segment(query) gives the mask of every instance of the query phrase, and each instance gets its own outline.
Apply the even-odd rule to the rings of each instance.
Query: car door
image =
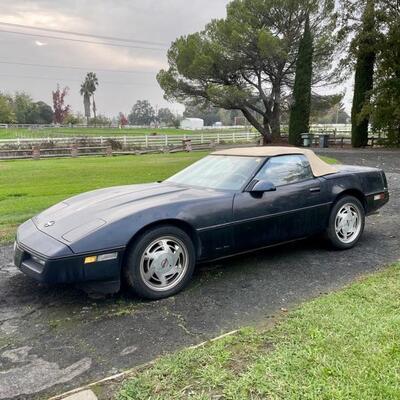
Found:
[[[233,207],[233,217],[235,250],[239,251],[266,246],[276,243],[303,237],[322,231],[326,225],[330,206],[326,199],[327,195],[326,185],[323,179],[314,177],[307,159],[304,155],[284,155],[270,158],[257,174],[253,182],[263,181],[270,182],[276,190],[260,193],[255,193],[248,189],[235,195]]]

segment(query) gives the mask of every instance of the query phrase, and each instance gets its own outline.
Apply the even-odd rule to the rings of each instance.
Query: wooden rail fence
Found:
[[[260,139],[260,134],[251,132],[244,133],[234,132],[227,133],[209,134],[204,133],[189,135],[158,135],[111,137],[78,138],[68,137],[58,138],[14,139],[0,140],[0,160],[15,159],[32,159],[63,157],[98,156],[104,156],[138,154],[202,150],[209,149],[219,144],[242,143],[256,144]],[[329,146],[346,147],[351,145],[351,137],[345,136],[329,135]],[[380,136],[376,137],[372,136],[369,139],[369,147],[385,145],[385,138]],[[319,146],[320,139],[317,133],[312,138],[312,146]],[[287,143],[288,137],[282,136],[282,142]]]
[[[117,155],[138,155],[145,154],[187,152],[213,149],[216,144],[212,142],[198,145],[192,145],[190,141],[179,146],[173,146],[161,148],[152,148],[136,150],[113,150],[112,146],[98,146],[80,147],[76,145],[69,147],[43,148],[39,146],[34,146],[30,148],[22,149],[16,149],[0,150],[0,160],[23,159],[32,159],[36,160],[50,158],[60,158],[71,157],[73,158],[85,156],[102,156],[109,157]]]
[[[92,137],[90,136],[83,136],[81,137],[71,136],[28,138],[4,139],[0,140],[0,147],[8,145],[20,146],[51,143],[52,144],[61,144],[70,145],[74,143],[90,143],[94,145],[102,146],[110,144],[114,146],[118,144],[125,147],[151,147],[174,146],[182,144],[182,141],[190,139],[193,144],[203,144],[214,140],[217,144],[224,143],[253,142],[259,138],[260,134],[256,132],[234,132],[219,132],[215,133],[209,132],[204,132],[191,134],[175,135],[174,134],[168,135],[149,135],[101,136]]]
[[[248,132],[240,132],[210,133],[202,132],[198,134],[184,135],[150,135],[140,136],[76,137],[42,138],[27,139],[25,138],[0,140],[0,159],[46,158],[53,157],[74,157],[92,155],[102,155],[104,156],[126,154],[140,154],[152,152],[160,152],[189,151],[190,145],[194,150],[198,150],[212,147],[217,144],[232,143],[255,143],[260,137],[258,133]]]

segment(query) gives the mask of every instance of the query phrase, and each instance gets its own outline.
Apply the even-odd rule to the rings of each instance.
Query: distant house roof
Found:
[[[186,120],[196,122],[204,122],[204,120],[199,118],[184,118],[184,120]]]

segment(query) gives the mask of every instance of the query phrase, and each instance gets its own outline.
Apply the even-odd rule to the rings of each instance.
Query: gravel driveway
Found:
[[[314,239],[255,253],[200,267],[189,289],[175,297],[157,302],[144,302],[125,294],[104,300],[91,300],[79,290],[66,286],[48,288],[35,283],[15,269],[11,263],[12,246],[0,247],[0,399],[12,398],[25,399],[44,398],[145,362],[161,354],[200,342],[243,325],[265,323],[283,308],[290,308],[305,300],[341,287],[366,273],[372,272],[387,264],[400,259],[400,151],[341,151],[327,150],[322,153],[338,159],[343,163],[383,167],[387,172],[391,193],[391,201],[378,215],[368,218],[364,238],[359,246],[347,252],[330,251],[324,243]]]

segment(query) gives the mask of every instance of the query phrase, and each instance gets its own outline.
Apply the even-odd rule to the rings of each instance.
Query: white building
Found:
[[[182,129],[189,130],[203,129],[204,127],[204,120],[199,118],[186,118],[181,121],[181,125],[180,126]]]

